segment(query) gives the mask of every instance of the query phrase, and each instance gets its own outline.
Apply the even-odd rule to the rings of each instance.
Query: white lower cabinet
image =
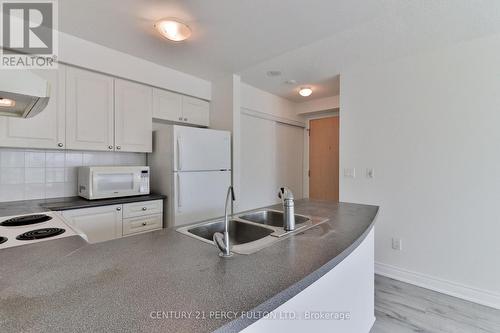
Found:
[[[154,215],[137,217],[133,218],[123,219],[123,236],[155,230],[162,229],[162,214],[158,214]]]
[[[77,231],[85,234],[89,243],[96,243],[122,237],[122,205],[113,205],[111,206],[106,206],[63,211],[62,215],[66,222]]]
[[[66,222],[78,232],[85,234],[89,243],[95,243],[119,238],[130,235],[161,229],[163,226],[163,200],[156,200],[152,201],[147,201],[116,205],[78,209],[63,211],[61,213]]]

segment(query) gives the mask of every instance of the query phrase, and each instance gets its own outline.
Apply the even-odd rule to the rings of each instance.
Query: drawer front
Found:
[[[123,236],[149,231],[160,229],[162,228],[162,214],[157,214],[155,215],[146,216],[124,219],[123,220]]]
[[[124,204],[123,218],[127,218],[143,216],[157,214],[161,214],[163,211],[163,200],[154,200],[152,201],[148,201],[132,203]]]

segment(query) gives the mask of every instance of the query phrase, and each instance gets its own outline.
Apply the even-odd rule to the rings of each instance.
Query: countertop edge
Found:
[[[167,196],[160,194],[152,193],[152,194],[104,199],[94,200],[89,200],[76,196],[55,198],[39,199],[2,202],[0,204],[0,217],[32,214],[41,213],[49,211],[60,211],[80,209],[107,206],[112,205],[132,203],[144,201],[163,200],[167,200]]]
[[[355,242],[354,242],[337,256],[333,258],[322,266],[309,274],[301,280],[297,282],[251,310],[248,312],[259,313],[267,313],[274,310],[304,290],[315,282],[320,278],[333,269],[354,251],[365,239],[374,227],[378,215],[378,211],[371,223]],[[247,316],[244,318],[240,316],[240,317],[224,325],[213,331],[215,333],[226,333],[239,332],[252,324],[258,320],[257,316]]]

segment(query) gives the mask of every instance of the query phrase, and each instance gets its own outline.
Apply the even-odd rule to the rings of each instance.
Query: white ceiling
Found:
[[[210,80],[225,73],[240,73],[244,82],[294,101],[302,101],[339,94],[339,73],[359,62],[374,62],[488,34],[500,32],[500,1],[495,0],[303,0],[86,0],[65,0],[59,2],[60,30],[79,37],[188,73]],[[194,35],[185,43],[171,43],[159,38],[153,28],[154,22],[164,17],[177,17],[191,26]],[[296,94],[301,85],[311,85],[314,91],[312,96],[305,99]],[[270,70],[281,70],[282,76],[269,78],[265,73]],[[284,84],[287,79],[297,80],[297,85]]]

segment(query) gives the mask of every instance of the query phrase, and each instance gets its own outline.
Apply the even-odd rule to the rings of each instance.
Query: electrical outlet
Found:
[[[392,249],[394,250],[401,251],[402,249],[402,240],[398,238],[392,238]]]
[[[344,177],[349,178],[355,178],[356,176],[356,172],[355,168],[344,168]]]
[[[373,168],[367,168],[366,171],[366,177],[372,179],[375,177],[375,173]]]

